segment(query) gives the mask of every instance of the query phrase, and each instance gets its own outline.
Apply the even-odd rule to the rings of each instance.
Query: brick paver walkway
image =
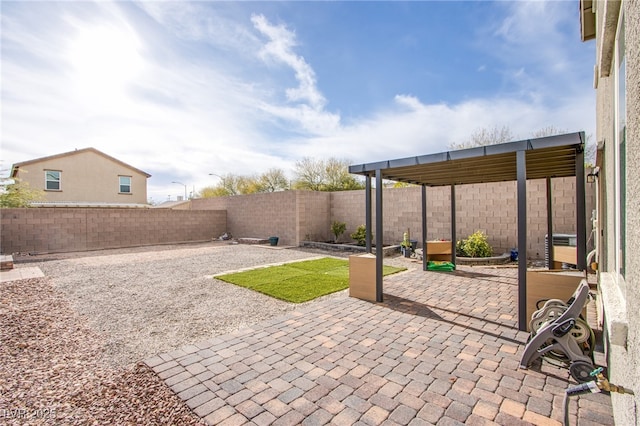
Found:
[[[544,363],[529,370],[518,370],[520,356],[528,335],[516,329],[517,270],[512,269],[461,268],[452,274],[414,270],[384,278],[385,302],[379,304],[348,298],[330,299],[268,322],[150,358],[146,362],[195,412],[210,424],[303,425],[337,424],[388,425],[454,424],[557,425],[562,423],[564,390],[570,383],[568,371]],[[580,426],[613,424],[609,397],[602,394],[582,396],[570,406],[571,424]]]

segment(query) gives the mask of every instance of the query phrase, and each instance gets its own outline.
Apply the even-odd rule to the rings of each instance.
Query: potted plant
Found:
[[[415,250],[414,243],[409,237],[409,233],[408,231],[403,233],[403,240],[401,243],[401,251],[405,258],[406,257],[410,257],[411,255],[414,251]]]

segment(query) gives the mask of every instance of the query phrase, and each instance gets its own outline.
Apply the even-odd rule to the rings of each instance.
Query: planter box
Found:
[[[353,255],[349,256],[349,296],[369,301],[376,301],[376,257],[372,254],[365,254],[361,255]]]
[[[452,261],[451,241],[427,241],[426,244],[427,261]]]
[[[545,270],[535,271],[529,270],[527,273],[527,284],[526,288],[527,300],[526,317],[528,323],[532,315],[537,309],[536,305],[539,300],[554,299],[559,299],[566,303],[575,291],[582,279],[586,278],[585,271],[567,270]],[[583,309],[582,315],[586,318],[586,309]],[[527,330],[529,330],[529,326],[527,322]]]

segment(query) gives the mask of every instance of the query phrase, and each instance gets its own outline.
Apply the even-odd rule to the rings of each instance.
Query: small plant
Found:
[[[361,246],[365,246],[366,244],[366,229],[365,225],[360,225],[356,230],[354,233],[350,234],[351,238],[357,241],[357,245]]]
[[[466,239],[461,241],[457,241],[456,246],[456,255],[462,257],[491,257],[494,251],[487,241],[487,236],[482,231],[478,230]]]
[[[331,226],[331,230],[335,238],[333,242],[337,243],[340,237],[346,230],[346,223],[337,221],[334,221]]]
[[[410,257],[410,256],[412,252],[413,251],[411,242],[409,238],[409,234],[408,232],[404,232],[403,236],[403,240],[401,243],[401,250],[405,257]]]

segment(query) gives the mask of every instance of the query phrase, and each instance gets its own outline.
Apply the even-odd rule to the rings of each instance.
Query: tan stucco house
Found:
[[[33,204],[48,206],[56,205],[73,206],[140,206],[147,205],[147,180],[151,175],[93,148],[87,148],[17,163],[12,166],[11,177],[28,183],[31,188],[45,190],[45,201]]]
[[[598,281],[604,320],[605,342],[610,381],[633,390],[635,395],[612,394],[613,411],[616,425],[640,425],[640,2],[636,0],[612,1],[580,0],[582,41],[595,40],[596,53],[594,71],[594,81],[596,101],[596,115],[597,167],[592,171],[593,187],[597,194],[596,252],[595,257],[598,267]]]

